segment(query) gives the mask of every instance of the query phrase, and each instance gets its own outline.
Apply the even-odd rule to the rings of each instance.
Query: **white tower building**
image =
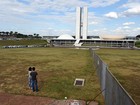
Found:
[[[81,13],[81,7],[77,7],[76,10],[76,39],[80,39],[81,33],[81,19],[82,19],[81,15],[82,11]]]
[[[88,29],[88,11],[87,7],[84,7],[83,10],[83,39],[87,39]]]
[[[82,7],[84,8],[78,7],[76,9],[76,39],[80,39],[82,35],[82,39],[87,39],[88,29],[88,11],[87,7]],[[83,14],[82,16],[82,12],[83,10]]]

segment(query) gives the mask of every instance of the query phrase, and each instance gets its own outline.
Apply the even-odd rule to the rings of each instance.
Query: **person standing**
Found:
[[[29,66],[28,73],[28,83],[30,90],[32,87],[31,77],[30,73],[32,72],[32,68],[30,67]]]
[[[38,88],[37,77],[38,73],[35,71],[35,67],[33,67],[32,70],[33,71],[29,74],[31,75],[32,87],[33,93],[34,91],[38,92]]]

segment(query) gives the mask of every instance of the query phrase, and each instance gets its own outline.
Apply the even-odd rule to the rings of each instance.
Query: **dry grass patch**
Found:
[[[0,52],[0,69],[1,67],[0,74],[0,91],[17,94],[34,95],[52,97],[58,99],[64,99],[64,97],[67,97],[71,99],[75,99],[92,100],[99,92],[100,94],[100,88],[97,77],[96,76],[95,70],[94,70],[89,50],[66,49],[62,48],[28,48],[22,49],[24,48],[20,48],[18,49],[1,49]],[[40,91],[38,93],[34,93],[28,88],[27,75],[27,70],[29,66],[35,66],[39,75],[38,74],[39,87]],[[75,78],[81,78],[85,79],[85,86],[81,87],[76,87],[73,85]],[[103,103],[102,98],[101,94],[100,96],[95,99],[101,103],[102,104]]]
[[[103,61],[107,63],[111,72],[113,73],[123,86],[128,92],[136,102],[139,105],[140,103],[140,83],[139,85],[140,77],[140,50],[127,50],[111,49],[101,49],[97,51],[96,51],[103,60]]]

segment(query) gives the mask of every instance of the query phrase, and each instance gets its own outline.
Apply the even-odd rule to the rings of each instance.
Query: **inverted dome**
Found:
[[[102,35],[100,36],[104,39],[121,39],[125,38],[125,35]]]
[[[65,34],[61,35],[56,39],[74,39],[71,35]]]

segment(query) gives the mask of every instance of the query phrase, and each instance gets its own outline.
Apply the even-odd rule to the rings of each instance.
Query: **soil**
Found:
[[[81,105],[86,105],[86,102],[82,100],[58,100],[46,97],[29,96],[20,95],[16,95],[7,93],[0,93],[0,105],[79,105],[79,104]],[[88,105],[98,105],[98,103],[94,102],[90,102],[92,103]],[[76,102],[80,103],[78,104],[73,104]]]

